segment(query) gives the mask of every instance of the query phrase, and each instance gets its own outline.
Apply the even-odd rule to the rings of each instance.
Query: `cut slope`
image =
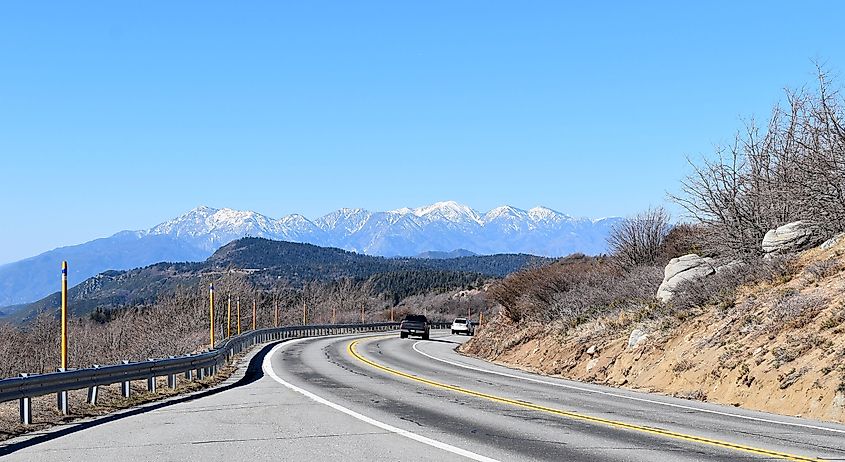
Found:
[[[845,421],[845,259],[845,243],[828,250],[814,249],[799,256],[795,275],[787,279],[742,288],[733,305],[708,306],[668,322],[629,323],[624,320],[606,318],[584,324],[573,331],[542,325],[516,325],[500,315],[474,339],[461,348],[463,352],[517,367],[579,380],[640,389],[779,413],[840,422]],[[626,329],[613,329],[613,325],[628,325]]]

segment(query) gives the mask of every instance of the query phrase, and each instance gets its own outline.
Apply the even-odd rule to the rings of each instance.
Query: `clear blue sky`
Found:
[[[824,61],[833,72],[845,72],[844,2],[551,2],[429,1],[416,2],[169,2],[4,2],[0,7],[0,263],[125,230],[146,228],[201,204],[254,210],[275,217],[297,212],[313,218],[343,206],[382,210],[452,199],[483,211],[503,203],[525,208],[540,205],[583,216],[625,215],[662,202],[688,170],[683,156],[711,153],[714,145],[729,140],[744,116],[763,116],[783,97],[783,87],[812,83],[813,59]]]

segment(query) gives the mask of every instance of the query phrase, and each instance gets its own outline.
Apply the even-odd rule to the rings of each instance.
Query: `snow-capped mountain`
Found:
[[[234,240],[248,236],[300,242],[319,240],[320,230],[315,224],[304,217],[296,214],[286,216],[277,220],[252,211],[240,211],[227,208],[217,209],[205,206],[200,206],[178,217],[149,229],[137,232],[139,236],[167,235],[190,243],[206,251],[210,254],[220,247]]]
[[[144,231],[138,231],[139,236],[165,235],[188,242],[209,252],[237,238],[249,236],[333,246],[366,254],[388,256],[412,256],[429,251],[449,251],[461,248],[479,254],[517,252],[548,256],[561,256],[572,252],[599,253],[605,250],[604,241],[613,219],[607,222],[569,216],[545,207],[536,207],[527,211],[510,206],[502,206],[483,213],[453,201],[447,201],[417,208],[404,208],[383,212],[374,212],[359,208],[343,208],[311,221],[300,215],[288,215],[277,220],[251,211],[239,211],[226,208],[218,209],[202,206],[171,220]]]
[[[371,255],[390,256],[414,256],[431,252],[449,252],[459,249],[476,254],[521,253],[555,257],[577,252],[596,254],[606,251],[606,238],[617,217],[598,220],[572,217],[545,207],[536,207],[526,211],[510,206],[502,206],[483,213],[452,200],[415,208],[403,208],[382,212],[375,212],[357,208],[344,208],[312,220],[296,213],[276,219],[255,212],[202,206],[146,230],[121,232],[113,236],[74,246],[61,248],[21,261],[0,266],[0,306],[31,302],[55,291],[55,267],[64,259],[70,260],[71,281],[80,281],[109,269],[129,269],[161,261],[201,261],[220,247],[236,239],[249,236],[335,247]]]

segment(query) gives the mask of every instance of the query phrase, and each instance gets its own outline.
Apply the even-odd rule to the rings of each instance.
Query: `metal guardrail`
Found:
[[[227,339],[214,349],[206,352],[162,359],[112,365],[33,375],[25,374],[17,377],[0,380],[0,403],[19,399],[21,423],[29,425],[32,421],[31,398],[57,392],[58,409],[66,414],[68,409],[67,391],[88,388],[88,403],[96,404],[99,386],[121,383],[122,396],[129,398],[131,391],[129,384],[133,381],[146,379],[148,391],[156,392],[156,377],[167,377],[169,388],[176,388],[176,374],[183,374],[189,379],[196,377],[200,379],[216,374],[221,366],[232,360],[235,355],[257,344],[292,338],[364,332],[377,332],[397,329],[399,323],[387,323],[293,326],[255,330]],[[449,324],[433,323],[432,328],[444,328]]]

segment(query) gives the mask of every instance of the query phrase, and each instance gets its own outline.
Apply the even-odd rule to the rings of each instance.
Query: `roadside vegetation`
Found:
[[[763,260],[761,243],[766,232],[787,223],[802,220],[812,229],[812,242],[819,243],[845,230],[845,127],[842,120],[845,103],[825,72],[820,72],[814,91],[805,88],[786,92],[786,106],[776,106],[762,129],[753,119],[735,137],[735,141],[699,163],[689,161],[693,172],[682,181],[683,194],[671,198],[688,212],[693,222],[672,226],[669,214],[661,207],[648,209],[619,223],[609,237],[609,255],[594,257],[572,255],[551,265],[514,273],[493,287],[490,293],[505,317],[515,322],[555,323],[564,330],[603,316],[616,316],[623,312],[646,316],[681,315],[695,307],[715,303],[729,304],[739,286],[788,277],[795,271],[788,256],[772,256]],[[654,296],[663,278],[663,269],[671,259],[692,253],[714,259],[714,266],[726,266],[717,275],[689,285],[669,304],[658,303]]]
[[[309,324],[356,323],[363,322],[387,322],[392,318],[398,321],[408,312],[428,312],[433,319],[444,320],[471,312],[477,317],[480,311],[490,314],[490,305],[482,295],[487,279],[472,275],[442,271],[408,271],[381,273],[365,279],[342,278],[332,281],[310,281],[297,286],[281,279],[271,286],[256,284],[254,272],[231,268],[226,274],[203,277],[197,285],[180,286],[157,297],[154,302],[118,308],[98,308],[85,317],[74,317],[69,322],[69,362],[72,367],[88,367],[94,364],[114,364],[126,360],[142,360],[196,352],[207,348],[209,341],[209,306],[208,283],[214,281],[215,287],[216,342],[224,341],[228,332],[227,314],[231,301],[231,336],[237,333],[238,301],[240,301],[240,323],[242,333],[252,329],[254,300],[257,328],[302,324],[304,314]],[[24,325],[0,324],[0,377],[11,377],[23,373],[42,373],[54,371],[59,363],[60,332],[54,311],[43,312]]]
[[[823,419],[845,420],[845,318],[842,314],[841,288],[845,288],[845,248],[836,240],[845,229],[845,102],[827,73],[820,71],[814,87],[787,91],[785,103],[774,108],[763,125],[751,119],[730,143],[700,161],[690,160],[691,174],[682,180],[681,194],[669,197],[689,213],[690,222],[674,225],[664,208],[650,208],[619,223],[609,236],[609,254],[595,257],[574,254],[551,265],[517,272],[494,284],[488,291],[500,314],[460,351],[544,372],[584,380],[646,388],[696,399],[706,399],[780,412],[807,413]],[[682,282],[665,301],[657,296],[670,260],[691,254],[707,268],[705,276]],[[761,245],[768,231],[799,221],[805,237],[801,250],[826,242],[824,249],[766,252]],[[793,399],[794,406],[775,400]]]

